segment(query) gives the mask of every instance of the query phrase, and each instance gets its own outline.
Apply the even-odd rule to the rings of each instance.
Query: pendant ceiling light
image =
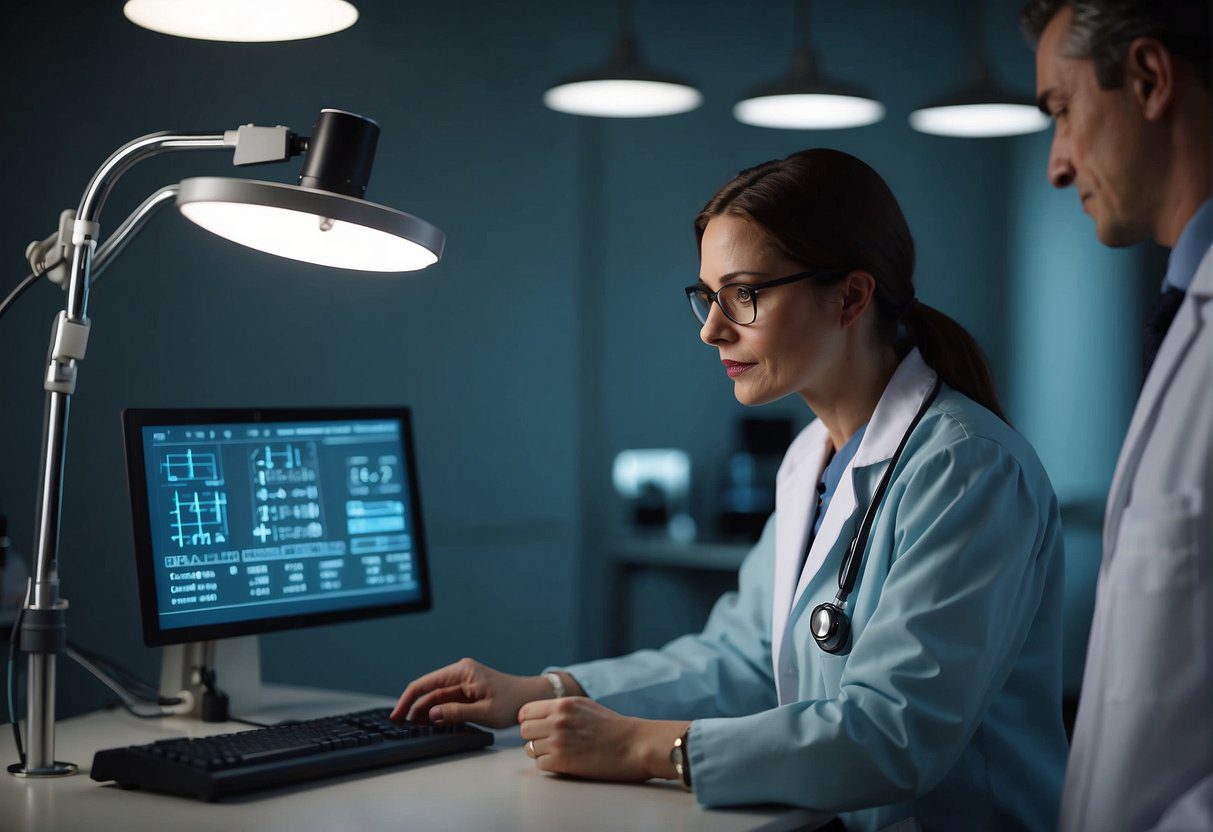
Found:
[[[351,27],[358,19],[358,11],[348,0],[128,0],[123,7],[124,16],[139,26],[165,34],[196,39],[235,42],[261,42],[299,40],[327,35]]]
[[[734,107],[734,116],[738,121],[755,126],[790,129],[831,129],[864,126],[882,120],[885,107],[865,90],[830,79],[819,73],[810,43],[808,0],[794,3],[794,30],[796,39],[790,69],[783,77],[748,92]]]
[[[612,54],[601,68],[564,80],[548,89],[543,96],[544,104],[552,110],[577,115],[624,118],[661,116],[681,113],[696,109],[702,102],[702,96],[698,89],[682,79],[657,72],[642,62],[630,21],[630,4],[628,0],[619,0],[619,31]]]
[[[975,47],[970,83],[963,88],[913,111],[909,118],[911,127],[920,132],[936,135],[959,137],[991,137],[1017,135],[1042,130],[1048,126],[1049,120],[1029,97],[1014,94],[998,86],[991,76],[981,43],[984,29],[981,3],[974,3],[971,10],[972,41]]]

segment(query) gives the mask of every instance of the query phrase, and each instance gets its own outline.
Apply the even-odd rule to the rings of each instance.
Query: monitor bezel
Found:
[[[216,408],[197,409],[129,408],[122,411],[126,454],[127,480],[131,500],[135,558],[144,644],[153,647],[267,633],[291,629],[371,619],[432,609],[426,540],[417,477],[417,465],[413,441],[411,409],[404,406],[390,407],[310,408]],[[166,629],[160,626],[144,454],[143,428],[151,426],[245,424],[250,423],[307,422],[398,419],[401,426],[401,443],[406,457],[411,509],[413,514],[415,565],[422,594],[418,600],[344,610],[316,612],[251,620]]]

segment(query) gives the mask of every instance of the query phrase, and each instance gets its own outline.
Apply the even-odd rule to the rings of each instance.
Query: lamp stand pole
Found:
[[[35,528],[35,569],[21,624],[20,650],[28,654],[27,745],[25,761],[9,767],[10,773],[30,778],[74,774],[77,766],[55,761],[55,732],[56,659],[66,646],[66,601],[59,596],[58,557],[63,473],[71,396],[75,390],[78,363],[85,357],[90,323],[87,317],[90,270],[100,231],[97,219],[112,186],[132,165],[148,157],[175,150],[230,149],[236,147],[236,130],[225,133],[156,133],[133,140],[113,153],[89,180],[70,230],[65,254],[70,263],[66,308],[57,315],[51,332],[49,363],[43,384],[46,391],[42,449]]]

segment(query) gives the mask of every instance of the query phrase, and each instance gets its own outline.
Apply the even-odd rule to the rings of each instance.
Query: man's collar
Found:
[[[1172,287],[1188,291],[1201,261],[1213,245],[1213,196],[1205,201],[1185,226],[1169,256],[1167,268],[1163,283],[1163,290]]]

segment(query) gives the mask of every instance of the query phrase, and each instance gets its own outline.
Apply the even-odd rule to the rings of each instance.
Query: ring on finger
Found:
[[[525,747],[529,756],[536,757],[537,755],[534,744],[534,740],[528,740]]]

